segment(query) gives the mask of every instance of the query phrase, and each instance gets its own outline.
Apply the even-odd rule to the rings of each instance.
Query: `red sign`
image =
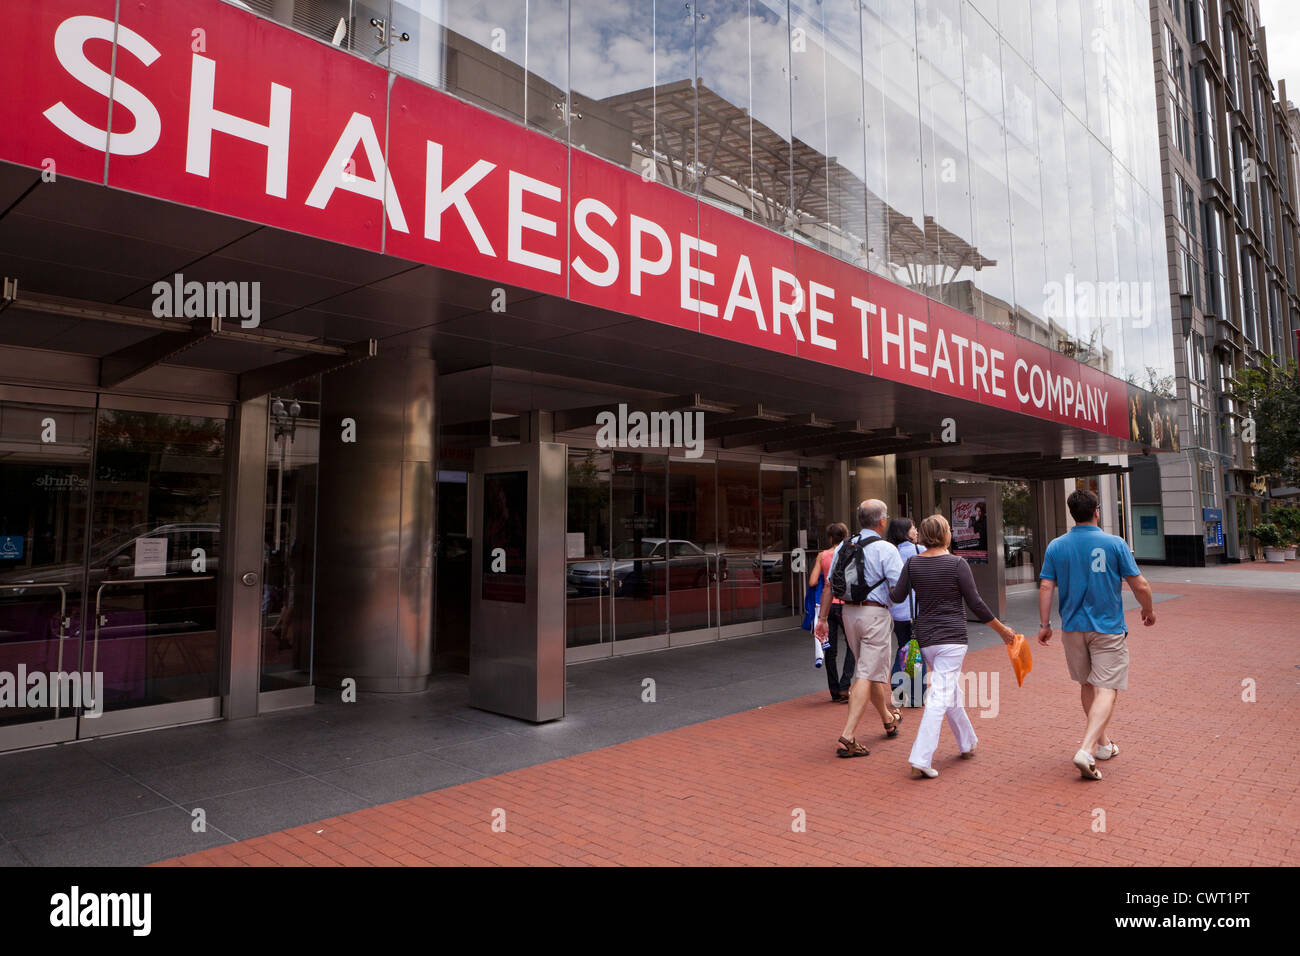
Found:
[[[0,159],[96,182],[558,296],[713,336],[1127,439],[1125,383],[765,228],[630,172],[218,0],[184,3],[138,0],[123,5],[116,25],[111,0],[13,0],[0,63]]]

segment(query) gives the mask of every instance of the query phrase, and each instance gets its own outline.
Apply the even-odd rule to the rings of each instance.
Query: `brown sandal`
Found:
[[[869,755],[870,751],[855,740],[846,740],[843,736],[837,741],[844,746],[836,749],[836,757],[849,758]]]
[[[886,731],[886,736],[890,738],[897,737],[899,726],[902,722],[903,716],[900,710],[895,709],[892,712],[894,719],[891,723],[883,723],[884,730]]]

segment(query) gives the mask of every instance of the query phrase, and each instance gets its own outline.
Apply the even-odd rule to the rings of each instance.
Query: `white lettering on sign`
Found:
[[[502,259],[526,272],[508,279],[524,287],[574,296],[599,307],[629,309],[639,316],[678,325],[686,315],[716,320],[705,330],[926,388],[935,387],[987,404],[1009,404],[1008,392],[1021,411],[1106,431],[1110,403],[1123,394],[1123,383],[812,248],[799,246],[735,215],[706,217],[679,204],[680,194],[388,73],[389,104],[378,113],[338,107],[341,77],[364,82],[376,69],[341,58],[336,71],[312,72],[304,67],[334,56],[287,43],[282,48],[295,69],[275,70],[277,80],[310,75],[295,86],[273,81],[267,64],[231,52],[231,19],[246,15],[225,7],[199,30],[186,23],[180,40],[162,24],[152,39],[141,23],[166,23],[162,6],[132,8],[134,28],[97,16],[69,16],[35,42],[53,76],[113,100],[113,133],[90,120],[84,100],[53,95],[36,121],[19,127],[49,141],[25,155],[0,142],[0,159],[31,163],[67,139],[121,157],[142,157],[121,166],[136,175],[123,186],[175,201],[186,202],[185,176],[217,180],[222,188],[201,193],[206,208],[236,216],[249,216],[248,198],[278,201],[257,206],[264,222],[359,245],[370,243],[359,231],[369,223],[330,204],[338,189],[381,204],[390,229],[381,251],[498,280]],[[423,227],[410,234],[399,191],[418,189],[424,175]],[[157,149],[165,122],[184,125],[184,156]],[[1064,285],[1058,298],[1062,313],[1075,304],[1080,283]],[[1126,287],[1111,298],[1131,312],[1138,296]],[[281,210],[316,210],[318,218],[280,220]],[[465,229],[446,243],[445,219],[454,215]],[[280,29],[241,19],[250,30]]]
[[[292,90],[277,83],[271,83],[269,123],[264,126],[243,118],[214,109],[216,64],[214,60],[195,54],[192,59],[192,71],[186,159],[186,172],[208,178],[210,170],[212,137],[214,132],[220,132],[267,147],[265,193],[281,198],[287,197],[291,104]]]
[[[146,153],[156,145],[162,133],[161,117],[153,103],[142,93],[119,77],[115,81],[86,57],[84,46],[92,39],[113,42],[115,27],[113,20],[92,16],[74,16],[62,22],[55,31],[54,46],[56,57],[67,72],[89,89],[113,100],[130,111],[136,119],[135,127],[127,133],[114,133],[110,139],[107,130],[97,128],[76,115],[60,100],[42,114],[70,138],[92,149],[104,149],[107,142],[111,154],[130,156]],[[155,47],[133,30],[119,24],[116,29],[117,44],[149,67],[162,55]]]

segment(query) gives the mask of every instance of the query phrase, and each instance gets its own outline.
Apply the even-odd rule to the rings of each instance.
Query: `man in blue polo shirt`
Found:
[[[1081,701],[1087,720],[1084,738],[1072,761],[1085,779],[1102,779],[1095,760],[1112,758],[1120,752],[1107,733],[1119,690],[1126,690],[1129,659],[1122,598],[1122,583],[1126,581],[1141,606],[1141,619],[1147,627],[1155,624],[1150,585],[1138,570],[1126,541],[1099,528],[1098,497],[1090,491],[1076,489],[1067,500],[1067,506],[1076,524],[1068,533],[1053,540],[1046,549],[1040,575],[1040,645],[1048,645],[1052,636],[1051,615],[1053,595],[1059,585],[1062,638],[1070,677],[1081,685]]]

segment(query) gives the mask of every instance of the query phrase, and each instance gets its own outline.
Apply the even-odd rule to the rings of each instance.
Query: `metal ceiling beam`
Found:
[[[959,463],[952,463],[944,462],[942,466],[943,470],[959,471],[976,470],[983,468],[1003,466],[1010,464],[1017,464],[1059,460],[1058,458],[1040,453],[1010,453],[1006,454],[975,456],[968,456]]]
[[[926,450],[938,447],[951,447],[952,442],[944,442],[931,435],[913,435],[901,438],[874,442],[860,446],[853,446],[839,450],[835,454],[836,460],[847,460],[874,457],[889,454],[898,454]]]
[[[801,435],[806,439],[822,434],[833,428],[833,423],[827,420],[819,419],[814,414],[802,414],[788,417],[782,422],[774,422],[762,424],[751,431],[736,433],[722,437],[721,444],[723,448],[739,448],[763,443],[767,438],[788,438]]]
[[[274,389],[290,385],[319,374],[331,372],[375,356],[378,352],[376,339],[368,339],[348,346],[339,350],[342,354],[323,355],[319,354],[306,355],[249,371],[239,375],[238,394],[241,402],[270,393]]]
[[[785,423],[788,419],[784,416],[765,411],[761,404],[738,410],[727,417],[711,423],[706,421],[706,438],[711,439],[718,439],[731,435],[737,435],[763,428],[767,423]]]
[[[192,331],[192,320],[182,319],[158,318],[148,311],[50,295],[23,292],[13,300],[14,307],[28,311],[90,321],[98,321],[164,332],[188,333]],[[294,337],[288,334],[269,331],[255,331],[223,326],[217,334],[222,340],[321,355],[343,356],[347,348]]]
[[[860,421],[832,422],[831,429],[812,441],[805,437],[799,437],[775,440],[764,445],[764,451],[770,453],[793,451],[801,451],[811,447],[826,448],[853,443],[864,442],[880,437],[889,437],[896,429],[887,429],[876,432],[862,430]]]
[[[868,431],[856,435],[847,433],[836,436],[827,436],[824,440],[803,445],[800,450],[807,454],[829,454],[850,447],[867,446],[885,442],[910,440],[911,436],[899,428],[887,428]]]
[[[103,357],[100,362],[99,385],[104,388],[114,387],[134,377],[221,332],[223,324],[218,316],[193,320],[186,331],[164,331]]]

